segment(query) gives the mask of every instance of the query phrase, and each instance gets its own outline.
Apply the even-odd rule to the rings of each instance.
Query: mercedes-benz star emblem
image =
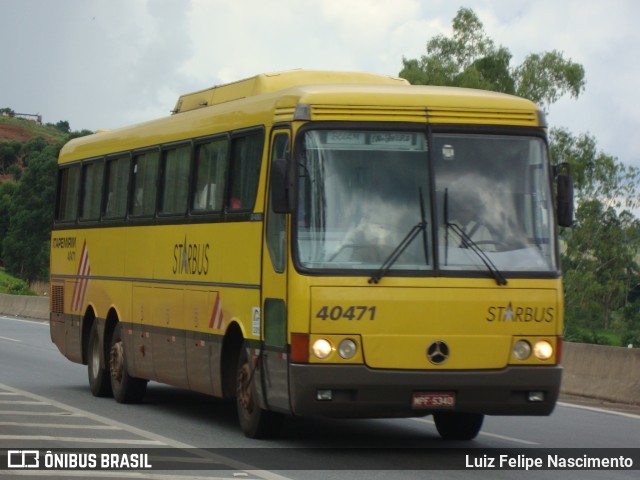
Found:
[[[438,340],[433,342],[428,346],[427,351],[427,358],[432,364],[437,365],[444,363],[449,357],[450,352],[447,344],[442,341]]]

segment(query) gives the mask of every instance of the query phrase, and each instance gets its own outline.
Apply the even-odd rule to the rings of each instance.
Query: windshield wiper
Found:
[[[424,247],[425,261],[428,262],[429,257],[427,231],[426,211],[424,204],[424,200],[422,192],[422,188],[419,188],[419,197],[421,216],[421,222],[414,226],[383,263],[381,267],[369,278],[368,283],[371,284],[377,284],[389,271],[393,265],[418,235],[421,231],[423,234],[423,243]]]
[[[456,224],[452,223],[447,223],[446,227],[452,230],[461,238],[463,247],[472,250],[481,260],[494,277],[498,285],[507,285],[508,281],[502,273],[485,253],[469,236],[465,231]]]
[[[470,237],[461,227],[454,223],[449,222],[448,217],[448,189],[445,189],[444,204],[444,208],[446,232],[446,254],[448,257],[448,233],[449,229],[453,230],[460,238],[462,242],[462,246],[471,250],[478,256],[485,265],[495,279],[497,284],[501,286],[507,285],[508,282],[506,278],[486,254]]]

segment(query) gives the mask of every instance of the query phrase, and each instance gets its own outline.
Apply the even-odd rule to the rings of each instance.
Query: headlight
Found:
[[[529,343],[525,340],[519,340],[514,344],[513,349],[513,354],[517,359],[522,361],[528,359],[531,354],[531,347]]]
[[[547,360],[551,358],[553,354],[553,347],[547,340],[542,340],[535,343],[533,350],[535,357],[540,360]]]
[[[328,340],[324,339],[318,339],[313,343],[312,348],[313,353],[317,358],[321,359],[325,359],[330,355],[333,350],[333,346]]]
[[[338,353],[342,359],[348,360],[354,357],[356,353],[357,349],[357,345],[353,340],[349,339],[344,339],[339,343],[338,348]]]

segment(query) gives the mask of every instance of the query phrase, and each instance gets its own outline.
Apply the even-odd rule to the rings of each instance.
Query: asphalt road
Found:
[[[530,478],[640,478],[640,413],[561,402],[550,417],[487,417],[480,435],[473,442],[446,442],[440,439],[430,418],[375,420],[336,420],[320,418],[287,418],[282,436],[278,440],[258,441],[245,438],[238,427],[233,405],[220,400],[151,382],[144,402],[139,405],[121,405],[110,399],[92,397],[88,388],[86,367],[72,363],[62,356],[50,339],[48,323],[0,316],[0,455],[16,449],[71,449],[64,452],[109,452],[117,447],[122,452],[145,452],[151,448],[160,453],[152,457],[153,470],[85,471],[0,470],[0,476],[11,478],[140,478],[157,480],[215,478],[311,479],[454,478],[512,478],[517,474]],[[501,455],[524,462],[536,456],[538,451],[547,463],[547,454],[559,454],[560,458],[578,458],[599,456],[633,458],[635,470],[570,471],[565,469],[517,471],[492,469],[490,463],[499,464]],[[478,462],[489,468],[483,470],[474,467]]]

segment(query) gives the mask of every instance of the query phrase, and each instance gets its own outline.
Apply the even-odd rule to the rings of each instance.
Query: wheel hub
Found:
[[[112,346],[110,354],[110,363],[111,375],[118,383],[122,380],[124,365],[124,351],[122,341],[118,341]]]
[[[240,369],[238,373],[237,384],[237,398],[240,405],[245,411],[250,412],[253,410],[253,404],[252,391],[249,380],[250,376],[249,365],[245,363]]]

